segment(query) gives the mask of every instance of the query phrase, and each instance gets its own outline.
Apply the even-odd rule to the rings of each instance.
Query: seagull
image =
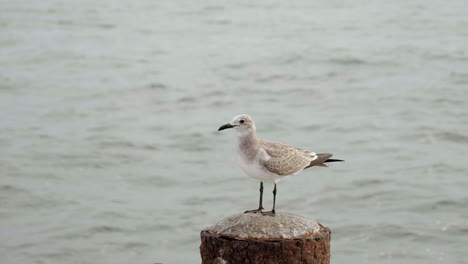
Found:
[[[218,131],[232,128],[236,130],[238,135],[238,154],[237,159],[239,167],[249,176],[254,178],[260,181],[260,197],[258,209],[245,211],[245,213],[260,213],[273,216],[275,215],[275,208],[277,189],[277,183],[286,177],[294,175],[305,169],[316,166],[327,167],[326,163],[333,162],[342,162],[343,160],[329,158],[333,155],[329,153],[317,154],[313,152],[297,148],[281,143],[271,142],[257,137],[255,124],[252,118],[245,114],[241,114],[234,117],[231,122],[219,127]],[[263,181],[274,181],[273,198],[273,207],[271,211],[263,212],[262,198],[263,196]]]

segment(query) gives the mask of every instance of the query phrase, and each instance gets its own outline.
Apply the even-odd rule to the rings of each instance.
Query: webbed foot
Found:
[[[264,215],[273,216],[275,215],[275,210],[270,210],[272,211],[262,212],[260,212]]]
[[[253,210],[248,210],[243,213],[264,213],[261,211],[265,208],[261,207],[260,208]]]

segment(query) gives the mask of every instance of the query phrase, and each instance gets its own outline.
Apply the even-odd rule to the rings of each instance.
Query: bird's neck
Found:
[[[259,142],[259,141],[256,135],[255,131],[248,131],[248,133],[245,133],[239,134],[238,140],[239,142],[239,152],[249,158],[254,158],[257,154],[259,147],[258,148]]]

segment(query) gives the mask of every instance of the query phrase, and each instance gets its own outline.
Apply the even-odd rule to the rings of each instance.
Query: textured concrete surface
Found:
[[[297,238],[303,236],[309,236],[319,232],[320,230],[320,225],[314,220],[297,215],[288,213],[279,212],[274,216],[263,215],[259,213],[241,213],[226,218],[220,221],[213,226],[208,228],[211,232],[215,232],[223,235],[227,235],[240,238],[266,238],[270,239],[279,238]]]

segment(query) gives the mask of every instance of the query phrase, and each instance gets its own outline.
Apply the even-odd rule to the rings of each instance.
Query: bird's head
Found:
[[[232,121],[226,124],[219,127],[218,131],[224,130],[229,128],[233,128],[240,134],[244,134],[254,132],[256,131],[255,125],[251,117],[245,114],[240,114],[242,115],[235,116],[232,120]]]

